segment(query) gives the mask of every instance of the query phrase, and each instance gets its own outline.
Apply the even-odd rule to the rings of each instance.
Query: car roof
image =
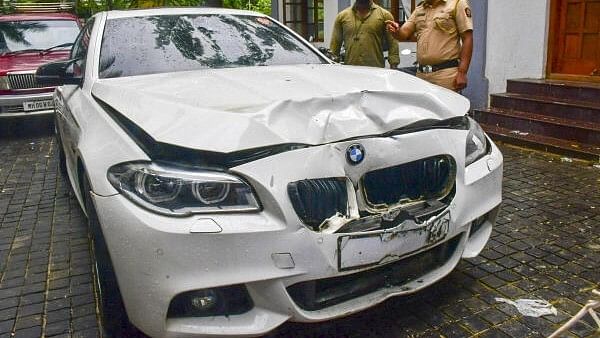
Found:
[[[160,8],[144,9],[122,10],[114,10],[106,12],[107,14],[107,19],[123,18],[130,17],[156,16],[157,15],[170,15],[193,14],[222,14],[241,15],[264,16],[264,14],[252,11],[232,9],[219,8],[203,7],[177,7],[173,8]]]
[[[18,14],[0,15],[0,21],[23,21],[46,20],[71,20],[75,21],[79,20],[77,16],[73,14],[69,13],[59,12],[54,13],[26,13]]]

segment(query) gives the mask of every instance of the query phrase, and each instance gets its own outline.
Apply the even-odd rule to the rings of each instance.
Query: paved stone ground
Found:
[[[0,129],[0,337],[23,337],[60,336],[93,337],[97,335],[96,305],[93,290],[88,234],[83,215],[74,199],[69,197],[67,183],[58,173],[54,139],[50,135],[47,124],[36,123],[34,129],[25,130],[25,136],[17,137],[8,136],[5,128]]]
[[[584,163],[561,161],[559,157],[512,147],[502,146],[505,158],[504,204],[493,237],[480,257],[462,261],[456,271],[439,283],[414,296],[392,299],[374,308],[348,318],[317,324],[286,324],[269,336],[276,337],[505,337],[545,337],[582,307],[600,281],[600,169]],[[69,196],[65,180],[57,172],[56,144],[43,124],[25,131],[21,136],[11,136],[0,125],[0,337],[95,337],[99,335],[87,230],[83,216],[75,200]],[[509,305],[496,302],[494,297],[515,298],[540,298],[550,301],[558,310],[558,315],[540,318],[524,317]],[[578,323],[567,336],[575,337],[600,336],[600,332],[595,332],[588,317],[586,322]]]

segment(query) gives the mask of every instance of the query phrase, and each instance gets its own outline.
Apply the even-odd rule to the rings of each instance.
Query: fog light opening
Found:
[[[192,307],[199,311],[207,311],[216,306],[219,299],[216,293],[212,290],[208,290],[201,292],[202,294],[195,295],[190,298]]]
[[[195,317],[225,316],[241,314],[252,310],[253,304],[245,286],[241,285],[223,287],[190,291],[180,294],[173,298],[169,307],[168,314],[168,318]]]

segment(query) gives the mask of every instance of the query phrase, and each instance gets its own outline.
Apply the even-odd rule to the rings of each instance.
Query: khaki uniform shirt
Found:
[[[345,64],[378,67],[385,67],[383,51],[383,43],[385,38],[389,47],[388,54],[388,62],[395,65],[399,64],[399,46],[390,33],[386,31],[385,21],[394,19],[392,15],[388,11],[373,3],[367,16],[363,18],[360,17],[354,7],[349,7],[338,14],[335,20],[333,33],[330,48],[335,55],[339,56],[342,43],[345,47]]]
[[[467,0],[442,0],[434,7],[423,2],[415,9],[406,24],[414,26],[417,43],[417,59],[420,65],[435,65],[447,61],[460,58],[461,49],[460,34],[473,29],[473,23],[471,11],[469,4]]]

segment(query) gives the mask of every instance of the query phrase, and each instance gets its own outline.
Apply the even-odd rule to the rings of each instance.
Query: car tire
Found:
[[[66,159],[64,152],[62,141],[60,134],[58,130],[57,122],[55,119],[54,124],[54,130],[56,142],[56,147],[59,160],[59,171],[65,178],[67,174]]]
[[[90,195],[91,191],[89,181],[85,175],[82,185],[85,209],[87,214],[88,226],[91,238],[91,247],[93,251],[94,261],[94,285],[98,301],[101,323],[101,331],[103,337],[144,337],[144,335],[131,324],[128,319],[123,302],[110,256],[100,226],[97,214]]]

